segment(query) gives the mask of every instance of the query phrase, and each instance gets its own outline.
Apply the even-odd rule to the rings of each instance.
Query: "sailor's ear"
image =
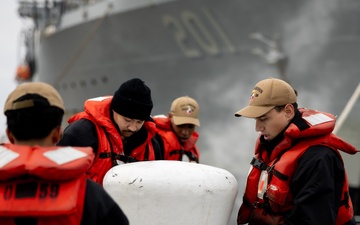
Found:
[[[8,128],[6,130],[6,134],[8,138],[8,139],[10,142],[10,143],[14,144],[15,143],[15,139],[14,135],[10,132]]]
[[[51,131],[50,136],[51,140],[54,145],[57,144],[60,139],[62,135],[62,131],[61,126],[57,126],[59,127],[56,127]]]
[[[293,105],[291,104],[286,104],[284,108],[285,116],[291,120],[293,118],[295,114],[295,109]]]
[[[171,121],[171,119],[173,116],[174,115],[170,112],[168,113],[168,117]]]

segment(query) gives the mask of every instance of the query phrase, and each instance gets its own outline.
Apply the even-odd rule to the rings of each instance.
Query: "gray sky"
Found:
[[[1,85],[0,104],[1,108],[0,125],[0,138],[5,132],[6,122],[5,117],[3,114],[3,107],[8,94],[16,87],[15,76],[15,72],[20,59],[18,59],[19,39],[20,31],[22,26],[21,21],[17,13],[17,9],[18,5],[17,1],[11,0],[6,0],[4,1],[0,1],[0,25],[1,29],[0,44],[0,79]]]

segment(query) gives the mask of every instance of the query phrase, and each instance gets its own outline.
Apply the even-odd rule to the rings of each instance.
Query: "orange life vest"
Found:
[[[70,118],[68,122],[71,123],[80,119],[88,119],[95,125],[99,144],[97,153],[93,164],[87,172],[88,177],[102,186],[103,179],[107,171],[113,166],[117,164],[115,160],[120,159],[120,161],[127,162],[151,160],[155,160],[154,148],[151,140],[155,135],[155,123],[149,121],[145,121],[144,125],[148,133],[147,140],[132,151],[130,156],[125,156],[124,152],[122,139],[121,136],[112,122],[110,118],[110,105],[112,98],[111,96],[101,97],[87,100],[84,107],[85,111],[77,114]]]
[[[187,141],[181,144],[178,139],[171,126],[171,121],[166,117],[153,117],[156,124],[157,133],[159,134],[163,141],[164,145],[164,160],[175,160],[182,161],[183,155],[187,155],[190,161],[199,162],[200,153],[196,145],[199,135],[195,130]]]
[[[248,176],[243,201],[238,214],[238,224],[262,224],[273,225],[282,224],[284,219],[282,215],[289,213],[294,206],[293,200],[293,196],[290,189],[290,185],[299,159],[310,146],[321,145],[326,146],[332,149],[341,157],[340,150],[350,154],[355,154],[357,151],[355,147],[344,141],[335,135],[331,133],[335,124],[335,119],[333,115],[326,113],[322,113],[312,110],[308,110],[300,109],[303,118],[307,118],[318,115],[322,116],[325,115],[333,120],[326,122],[314,125],[309,124],[310,128],[300,131],[296,125],[292,124],[288,127],[284,134],[284,139],[273,149],[272,153],[269,157],[266,151],[261,151],[260,140],[257,140],[255,151],[255,156],[252,161],[253,166]],[[353,210],[351,200],[349,196],[347,175],[345,171],[345,179],[342,191],[342,200],[343,204],[339,207],[336,225],[340,225],[349,221],[353,216]],[[262,188],[259,181],[262,180],[261,175],[263,171],[267,171],[266,179],[268,180],[265,189],[265,195],[268,201],[265,208],[264,199],[258,197],[258,193]],[[302,138],[301,141],[294,143],[297,138]]]
[[[81,223],[86,187],[86,177],[85,172],[91,165],[94,155],[91,148],[53,147],[37,147],[23,146],[8,144],[2,144],[0,147],[0,153],[2,157],[0,164],[0,224],[5,225],[15,225],[15,220],[21,218],[26,218],[36,220],[38,225],[59,225],[63,224],[78,225]]]

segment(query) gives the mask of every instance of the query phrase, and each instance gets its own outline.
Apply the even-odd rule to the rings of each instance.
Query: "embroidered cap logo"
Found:
[[[263,91],[260,87],[256,86],[255,86],[250,97],[250,101],[249,99],[250,102],[254,100],[255,97],[259,97],[259,93],[262,93]]]
[[[185,109],[184,107],[183,109],[186,113],[188,115],[192,114],[192,112],[194,112],[193,106],[192,108],[190,105],[187,105]]]
[[[252,93],[249,100],[250,101],[254,100],[255,97],[259,97],[257,96],[259,95],[253,92]]]

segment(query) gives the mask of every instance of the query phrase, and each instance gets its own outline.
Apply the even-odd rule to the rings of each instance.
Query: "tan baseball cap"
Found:
[[[65,111],[64,103],[60,95],[55,88],[48,84],[43,82],[28,82],[19,85],[10,93],[5,103],[4,109],[4,113],[9,110],[15,110],[43,105],[45,103],[40,103],[33,99],[29,99],[21,101],[15,101],[19,99],[19,98],[28,94],[37,94],[47,99],[49,105],[57,107]]]
[[[270,77],[259,82],[255,86],[252,91],[249,102],[248,106],[236,112],[235,116],[239,117],[242,116],[250,118],[256,118],[262,116],[268,112],[276,106],[280,106],[285,105],[291,103],[295,103],[297,100],[297,96],[295,90],[286,82],[280,79]]]
[[[199,106],[196,100],[188,96],[184,96],[178,98],[173,101],[171,106],[170,113],[172,113],[173,117],[173,121],[175,125],[189,124],[193,124],[197,126],[201,126],[198,118],[199,114]]]

